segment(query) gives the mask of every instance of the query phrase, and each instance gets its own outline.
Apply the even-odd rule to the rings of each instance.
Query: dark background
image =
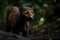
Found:
[[[55,34],[55,35],[58,34],[56,37],[58,37],[59,38],[60,36],[58,36],[59,35],[60,29],[59,29],[60,28],[60,15],[59,14],[60,13],[60,1],[59,0],[0,0],[0,30],[5,30],[5,26],[6,26],[6,14],[7,14],[7,9],[13,6],[18,6],[19,5],[20,6],[20,5],[24,7],[27,6],[30,7],[30,6],[34,6],[34,12],[35,12],[34,20],[32,24],[32,29],[34,32],[35,35],[40,35],[41,33],[40,32],[42,32],[42,34],[45,34],[46,33],[47,35],[49,35],[50,38],[53,38],[53,37],[51,37],[51,35]],[[35,34],[36,31],[38,32]],[[55,33],[56,32],[56,33]],[[48,33],[48,34],[47,34]]]

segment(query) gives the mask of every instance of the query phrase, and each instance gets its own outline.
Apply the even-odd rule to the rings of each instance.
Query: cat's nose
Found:
[[[33,16],[29,16],[32,18],[33,20]]]

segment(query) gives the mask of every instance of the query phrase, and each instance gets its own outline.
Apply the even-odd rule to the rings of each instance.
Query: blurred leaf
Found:
[[[38,29],[38,25],[34,25],[32,29],[36,31]]]
[[[45,18],[44,17],[40,17],[42,18],[40,19],[38,25],[40,26],[45,22]]]

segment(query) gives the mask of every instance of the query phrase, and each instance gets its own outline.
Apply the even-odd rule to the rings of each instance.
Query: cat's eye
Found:
[[[29,12],[25,13],[28,14],[29,14]]]
[[[27,13],[27,11],[24,12]]]

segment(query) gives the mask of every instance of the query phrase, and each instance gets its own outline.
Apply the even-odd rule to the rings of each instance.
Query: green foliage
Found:
[[[40,27],[43,23],[44,25],[45,20],[44,17],[41,17],[39,21],[38,20],[38,24]]]
[[[35,16],[34,16],[34,22],[32,23],[34,25],[32,26],[32,30],[33,30],[35,31],[38,30],[38,28],[39,28],[41,27],[44,26],[44,24],[46,24],[46,21],[47,23],[56,21],[55,22],[59,22],[60,23],[60,15],[58,14],[58,12],[56,12],[56,14],[54,13],[55,11],[54,10],[56,7],[60,7],[60,4],[59,1],[57,3],[56,0],[0,0],[0,29],[2,29],[5,28],[5,23],[6,23],[6,14],[7,14],[7,10],[8,10],[8,8],[12,7],[12,6],[17,6],[17,5],[20,5],[24,7],[27,6],[29,7],[33,5],[34,7]],[[51,34],[50,34],[50,31],[48,32],[49,40],[52,40]],[[58,9],[60,10],[59,8],[56,10],[56,11],[58,11]],[[57,24],[55,27],[58,26]],[[45,30],[45,29],[42,29],[42,30]],[[49,24],[45,25],[46,26]],[[53,23],[52,24],[53,25]],[[60,12],[60,11],[59,12]],[[54,28],[53,29],[54,29]],[[56,28],[55,28],[56,29]],[[41,30],[40,30],[41,31]],[[52,32],[51,33],[52,33]],[[44,35],[45,35],[45,34]]]
[[[38,29],[38,25],[34,25],[32,28],[32,30],[36,31]]]
[[[1,7],[0,12],[0,25],[4,22],[5,22],[7,10],[9,7],[20,4],[24,7],[26,6],[30,6],[34,5],[35,14],[34,19],[35,19],[35,23],[33,29],[38,28],[38,26],[40,26],[44,24],[46,20],[47,22],[49,19],[48,20],[49,16],[54,15],[53,13],[53,9],[55,6],[55,0],[54,1],[52,0],[46,0],[48,1],[40,0],[12,0],[14,1],[10,0],[0,0],[0,9]],[[60,18],[55,19],[58,21],[60,20]]]

